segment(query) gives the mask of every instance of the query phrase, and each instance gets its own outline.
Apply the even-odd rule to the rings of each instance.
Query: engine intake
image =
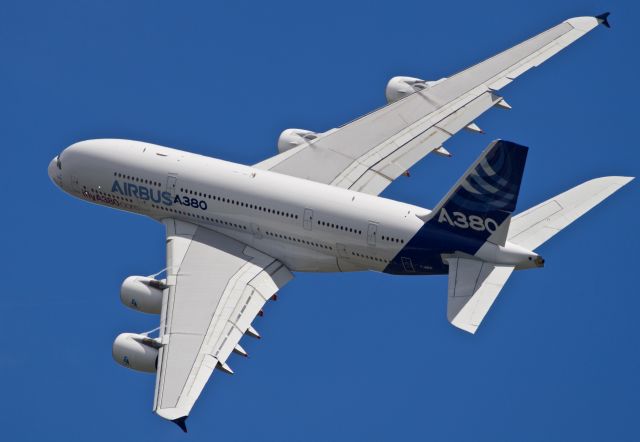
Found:
[[[386,98],[388,103],[392,103],[401,99],[420,90],[427,89],[446,79],[446,77],[436,81],[428,81],[413,77],[402,76],[398,76],[390,79],[386,87],[385,92]]]
[[[134,310],[152,314],[160,314],[162,305],[162,295],[164,288],[166,288],[164,281],[154,279],[149,277],[141,276],[130,276],[124,280],[121,286],[120,295],[120,299],[124,305]]]
[[[278,139],[277,147],[279,152],[282,153],[308,142],[317,138],[320,134],[308,130],[302,129],[297,129],[293,128],[284,130],[280,135]]]
[[[157,367],[158,353],[157,342],[145,335],[130,333],[122,333],[115,338],[112,348],[112,355],[114,360],[119,364],[127,368],[138,371],[151,373],[155,372]]]

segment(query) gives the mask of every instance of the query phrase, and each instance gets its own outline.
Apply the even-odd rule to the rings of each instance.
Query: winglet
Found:
[[[171,421],[173,422],[181,428],[183,432],[187,433],[186,420],[188,417],[189,416],[185,416],[178,418]]]
[[[610,28],[610,25],[608,21],[608,17],[610,14],[610,12],[605,12],[605,13],[595,16],[599,23],[602,23],[605,27]]]

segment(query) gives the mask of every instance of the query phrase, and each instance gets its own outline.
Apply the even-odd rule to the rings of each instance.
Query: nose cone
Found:
[[[58,187],[62,187],[62,171],[58,166],[59,162],[58,161],[58,157],[54,157],[51,161],[48,166],[48,174],[53,183]]]

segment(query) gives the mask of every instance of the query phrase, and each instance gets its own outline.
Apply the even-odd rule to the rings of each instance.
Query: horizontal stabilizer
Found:
[[[512,218],[509,229],[508,236],[509,241],[528,249],[533,250],[545,242],[633,179],[632,177],[611,176],[594,179],[586,182],[552,198]]]
[[[448,259],[449,269],[447,318],[452,325],[470,333],[474,334],[495,300],[503,286],[513,271],[514,266],[500,266],[477,260],[458,258]]]

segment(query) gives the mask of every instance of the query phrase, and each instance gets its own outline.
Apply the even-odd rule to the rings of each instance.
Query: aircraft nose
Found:
[[[56,186],[62,187],[62,171],[59,166],[59,156],[55,156],[50,162],[48,166],[48,174],[50,178]]]

